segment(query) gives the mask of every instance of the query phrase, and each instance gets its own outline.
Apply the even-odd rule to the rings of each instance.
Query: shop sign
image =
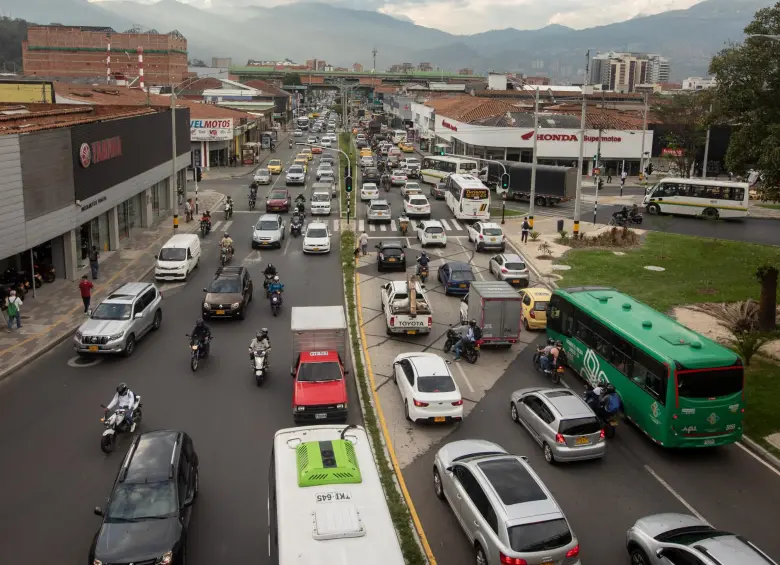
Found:
[[[458,130],[457,126],[445,120],[442,120],[442,125],[443,127],[457,132]],[[530,133],[533,134],[533,132]]]
[[[95,164],[109,160],[122,155],[122,148],[121,137],[116,136],[111,138],[89,143],[82,143],[79,149],[79,161],[82,168],[88,168],[91,164]]]
[[[562,134],[540,133],[536,135],[538,141],[553,141],[576,142],[579,140],[576,134]],[[597,136],[585,135],[583,139],[587,142],[599,142],[599,140],[603,143],[620,143],[623,139],[618,136]],[[533,138],[534,130],[526,133],[521,136],[523,140],[529,140]]]
[[[667,148],[662,148],[661,152],[662,156],[677,157],[682,157],[684,152],[683,153],[683,149]]]
[[[191,141],[225,141],[233,139],[234,133],[233,118],[227,119],[194,119],[190,121]]]
[[[107,196],[100,196],[93,201],[85,205],[81,206],[80,211],[84,212],[98,205],[107,200]]]

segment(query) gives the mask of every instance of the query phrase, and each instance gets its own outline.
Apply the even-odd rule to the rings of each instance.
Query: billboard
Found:
[[[190,119],[190,137],[191,141],[224,141],[233,140],[234,134],[233,117],[226,119]]]

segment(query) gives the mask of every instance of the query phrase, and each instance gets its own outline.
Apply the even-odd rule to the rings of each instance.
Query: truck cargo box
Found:
[[[508,283],[504,281],[471,281],[469,293],[463,301],[468,300],[466,321],[474,319],[482,329],[482,338],[486,344],[512,344],[518,341],[521,329],[522,311],[521,299],[517,291]]]
[[[293,337],[293,368],[297,365],[301,352],[322,351],[336,351],[342,359],[342,363],[346,363],[347,347],[347,323],[343,306],[326,306],[322,307],[292,307],[291,312],[291,330]]]

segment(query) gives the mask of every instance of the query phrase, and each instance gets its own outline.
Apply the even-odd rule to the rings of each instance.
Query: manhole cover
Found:
[[[658,272],[662,272],[665,271],[665,268],[657,266],[645,266],[644,268],[647,270]]]
[[[571,267],[567,265],[562,265],[556,264],[551,266],[552,269],[558,271],[566,271],[571,269]]]
[[[616,251],[612,253],[617,256],[624,256],[625,254],[625,252],[620,251]]]
[[[91,357],[93,358],[76,356],[76,357],[69,359],[67,363],[70,366],[76,368],[83,368],[93,366],[101,363],[103,359],[99,357]]]

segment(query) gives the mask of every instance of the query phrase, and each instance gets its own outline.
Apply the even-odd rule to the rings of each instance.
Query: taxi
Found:
[[[373,157],[373,154],[371,149],[367,148],[364,148],[360,150],[360,157],[364,157],[365,156],[369,157]]]
[[[525,330],[541,330],[546,329],[547,320],[546,315],[546,310],[552,295],[549,289],[542,287],[534,287],[521,290],[519,293],[522,303],[522,317],[523,325]]]
[[[401,142],[398,144],[398,148],[404,153],[412,153],[414,152],[414,148],[412,144],[407,142]]]
[[[293,164],[296,165],[302,166],[304,170],[304,173],[307,173],[308,165],[308,159],[306,156],[300,157],[300,156],[295,159]]]
[[[267,168],[271,174],[281,174],[283,165],[281,160],[277,159],[273,159],[268,162]]]
[[[310,162],[313,158],[312,148],[305,148],[303,149],[302,149],[299,155],[299,156],[304,155]]]
[[[313,154],[322,154],[323,151],[321,146],[315,146],[311,148],[312,155]]]

